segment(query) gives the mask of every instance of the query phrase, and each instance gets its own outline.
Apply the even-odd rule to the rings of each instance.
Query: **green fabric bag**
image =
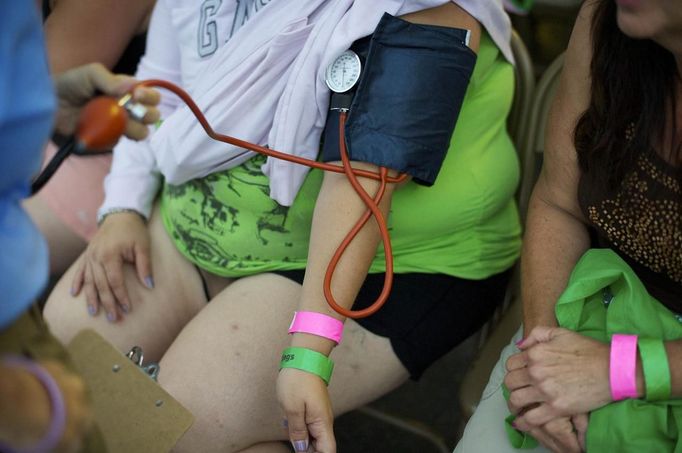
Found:
[[[566,289],[558,300],[555,311],[560,326],[604,342],[609,342],[612,334],[636,334],[643,338],[670,340],[682,338],[682,324],[678,317],[650,295],[632,269],[611,249],[591,249],[586,252],[573,270]],[[682,400],[675,399],[653,403],[638,399],[629,399],[613,403],[591,412],[586,439],[588,452],[669,452],[682,453],[682,445],[679,441],[679,433],[682,426]],[[515,438],[515,444],[519,445],[519,439]]]

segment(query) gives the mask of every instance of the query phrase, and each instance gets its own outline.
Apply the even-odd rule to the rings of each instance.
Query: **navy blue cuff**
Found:
[[[418,182],[428,185],[433,185],[445,157],[477,57],[465,44],[467,30],[429,25],[413,24],[385,13],[371,39],[365,65],[350,110],[345,130],[350,160],[372,163],[409,174]],[[327,161],[340,160],[338,149],[338,112],[330,112],[326,126],[322,160]]]

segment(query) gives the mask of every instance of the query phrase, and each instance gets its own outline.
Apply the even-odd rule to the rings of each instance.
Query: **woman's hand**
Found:
[[[585,413],[571,417],[561,417],[554,419],[542,426],[533,428],[529,432],[538,442],[550,450],[555,453],[578,453],[586,451],[585,438],[588,423],[588,417]]]
[[[59,104],[55,127],[61,133],[67,135],[73,133],[77,124],[81,108],[99,92],[114,97],[120,97],[127,93],[138,81],[128,76],[111,74],[102,64],[93,63],[72,69],[57,75],[54,78]],[[129,119],[126,128],[125,135],[136,140],[144,139],[148,133],[147,125],[155,123],[160,117],[160,112],[154,107],[160,102],[160,94],[155,89],[140,87],[133,92],[133,100],[145,106],[147,111],[141,122]]]
[[[323,380],[319,377],[301,370],[286,368],[280,371],[277,382],[277,393],[279,402],[285,414],[290,438],[296,452],[336,453],[336,446],[333,431],[333,414],[327,388]]]
[[[14,408],[6,420],[0,420],[0,438],[11,445],[24,448],[34,445],[43,438],[51,422],[51,405],[49,397],[42,383],[31,373],[19,368],[4,368],[1,365],[0,384],[3,388],[12,389],[12,394],[8,396],[18,399],[17,404],[7,401],[1,401]],[[86,395],[86,388],[82,379],[64,368],[58,361],[40,361],[41,366],[49,373],[61,390],[66,410],[66,423],[62,437],[54,451],[59,452],[71,452],[80,451],[83,438],[92,425],[93,419]]]
[[[504,381],[510,392],[509,406],[512,413],[519,414],[514,424],[522,431],[529,431],[559,417],[588,413],[611,402],[609,378],[609,345],[562,328],[536,327],[518,347],[523,351],[510,357],[507,362],[507,374]]]
[[[103,306],[108,320],[114,322],[133,308],[125,284],[123,269],[124,263],[134,264],[141,284],[150,289],[154,287],[151,267],[150,252],[150,241],[148,229],[142,217],[136,213],[121,212],[108,215],[93,239],[92,239],[80,260],[72,285],[71,293],[74,297],[84,290],[89,313],[94,316],[98,313],[100,304]]]

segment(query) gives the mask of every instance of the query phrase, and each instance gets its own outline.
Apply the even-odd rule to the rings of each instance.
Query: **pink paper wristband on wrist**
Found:
[[[305,333],[320,336],[331,340],[338,344],[341,342],[344,323],[330,316],[316,312],[302,311],[296,312],[289,328],[289,334],[298,333]]]
[[[611,341],[609,375],[610,380],[611,394],[614,401],[617,401],[629,398],[637,398],[636,373],[637,345],[637,335],[613,334]]]

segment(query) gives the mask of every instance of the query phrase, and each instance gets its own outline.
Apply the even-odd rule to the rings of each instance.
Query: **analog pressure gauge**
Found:
[[[351,50],[346,50],[329,65],[326,71],[325,80],[328,87],[334,92],[339,93],[343,93],[348,91],[355,86],[360,77],[361,69],[361,62],[359,56]]]

